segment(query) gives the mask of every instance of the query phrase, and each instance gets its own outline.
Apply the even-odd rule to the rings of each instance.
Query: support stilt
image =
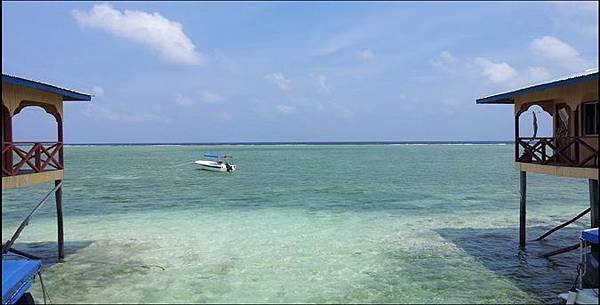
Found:
[[[600,226],[600,215],[599,192],[599,187],[598,180],[589,179],[589,193],[590,197],[591,219],[591,228],[595,228]]]
[[[526,238],[526,171],[520,171],[520,211],[519,234],[519,248],[525,248]]]
[[[598,180],[589,179],[590,208],[591,210],[591,227],[596,228],[600,227],[600,210],[599,193],[600,193]],[[600,261],[600,246],[592,245],[591,250],[592,256],[594,256],[597,261]],[[596,274],[599,272],[596,270]]]
[[[582,275],[581,280],[581,286],[584,288],[597,288],[599,283],[599,273],[598,262],[600,262],[600,247],[592,243],[589,245],[591,252],[585,254],[585,271]],[[597,228],[600,226],[600,214],[599,193],[600,193],[598,180],[589,179],[589,193],[590,199],[591,221],[591,228]]]
[[[63,224],[62,201],[62,185],[56,189],[55,193],[56,203],[57,220],[58,232],[58,255],[59,259],[64,259],[64,239]],[[61,180],[56,180],[54,185],[58,186],[61,182]]]

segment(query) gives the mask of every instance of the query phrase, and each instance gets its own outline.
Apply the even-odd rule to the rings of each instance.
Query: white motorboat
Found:
[[[225,172],[232,172],[236,170],[236,165],[231,163],[232,157],[228,155],[216,154],[204,154],[204,157],[213,159],[211,160],[198,160],[194,162],[199,165],[201,169],[210,171]]]
[[[564,293],[559,294],[559,298],[566,302],[565,304],[598,304],[598,289],[586,288],[588,289],[576,289],[575,291],[571,291]]]

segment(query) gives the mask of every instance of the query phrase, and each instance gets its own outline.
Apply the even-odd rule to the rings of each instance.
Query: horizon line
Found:
[[[205,145],[209,146],[226,145],[371,145],[402,144],[510,144],[514,143],[514,140],[486,140],[464,141],[426,141],[421,141],[249,141],[227,142],[119,142],[73,143],[64,143],[64,145],[88,145],[92,146],[97,145],[151,145]]]

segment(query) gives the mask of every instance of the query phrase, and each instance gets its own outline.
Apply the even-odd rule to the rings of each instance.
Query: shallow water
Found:
[[[513,145],[301,145],[247,146],[69,146],[65,148],[66,167],[64,189],[65,234],[67,255],[64,263],[54,264],[56,227],[52,202],[42,209],[27,228],[15,247],[45,257],[44,280],[53,302],[316,302],[489,303],[555,302],[557,293],[568,290],[575,275],[578,251],[548,260],[538,257],[541,253],[577,242],[578,228],[589,224],[587,218],[541,243],[531,242],[525,252],[518,251],[518,174],[513,166]],[[587,181],[530,174],[528,178],[528,233],[530,238],[589,207]],[[51,186],[45,185],[2,192],[3,241],[8,239],[20,221]],[[232,153],[239,168],[233,175],[197,170],[193,163],[204,152]],[[36,297],[42,299],[38,283],[33,288]]]

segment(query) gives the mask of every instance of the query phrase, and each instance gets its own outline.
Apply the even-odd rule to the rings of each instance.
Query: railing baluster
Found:
[[[36,172],[40,172],[42,171],[41,160],[41,145],[40,143],[36,143],[34,147],[35,151],[35,170]]]
[[[598,159],[599,153],[598,149],[593,147],[580,138],[576,137],[560,138],[560,139],[549,137],[538,138],[526,137],[518,137],[515,142],[515,154],[516,162],[535,163],[545,165],[571,166],[576,167],[598,167]],[[582,152],[590,151],[591,156],[585,155],[585,158],[580,157]],[[523,150],[521,153],[521,147]]]
[[[63,150],[63,146],[62,142],[2,142],[2,176],[13,176],[25,173],[22,168],[27,164],[33,172],[37,173],[55,169],[60,170],[64,169]],[[44,154],[47,159],[42,159]],[[24,149],[19,147],[26,147]],[[48,169],[49,166],[53,168]]]
[[[546,163],[547,159],[546,148],[547,147],[546,143],[546,139],[542,139],[543,142],[542,147],[542,154],[543,158],[542,158],[544,163]]]
[[[64,167],[64,162],[63,147],[64,147],[62,142],[58,142],[60,143],[57,143],[57,149],[59,149],[59,164],[61,169],[65,168]]]

